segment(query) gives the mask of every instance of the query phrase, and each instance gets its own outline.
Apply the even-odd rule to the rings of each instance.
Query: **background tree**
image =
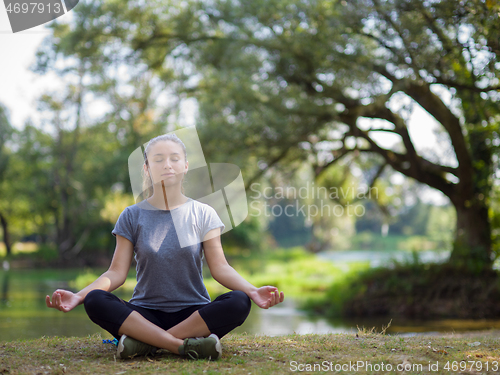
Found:
[[[225,35],[219,39],[189,45],[206,53],[196,60],[207,78],[201,85],[203,100],[211,103],[207,118],[216,111],[226,117],[219,122],[227,127],[229,120],[236,118],[235,123],[244,129],[249,127],[243,118],[252,118],[248,111],[261,113],[260,124],[251,127],[276,149],[275,156],[291,147],[287,142],[306,128],[307,134],[319,134],[320,141],[301,140],[310,144],[309,150],[316,153],[325,152],[330,144],[331,157],[316,166],[318,175],[340,159],[356,151],[376,154],[380,162],[405,175],[439,190],[449,198],[457,212],[456,238],[451,260],[458,265],[468,264],[479,269],[492,263],[490,226],[488,214],[493,169],[491,144],[498,141],[498,66],[495,62],[498,50],[498,14],[491,3],[470,2],[465,5],[457,1],[429,5],[419,1],[392,1],[380,3],[376,1],[316,2],[270,2],[233,7],[227,2],[218,4],[217,10],[206,9],[211,21],[210,28]],[[454,158],[451,162],[418,152],[408,132],[409,115],[405,108],[398,109],[394,99],[402,94],[428,111],[448,135]],[[236,81],[237,91],[254,93],[252,100],[238,101],[234,92],[225,93],[229,103],[218,107],[212,98],[218,87],[232,88],[230,78]],[[401,142],[390,150],[382,147],[373,135],[379,132],[391,133],[400,137]],[[260,63],[247,73],[247,79],[241,79],[242,61],[260,58]],[[286,118],[286,128],[267,116],[265,109]],[[442,92],[448,92],[453,100],[447,101]],[[383,121],[366,123],[365,118]],[[194,59],[202,53],[194,51]]]
[[[260,124],[252,126],[253,134],[262,134],[261,143],[270,142],[277,158],[289,148],[289,141],[300,147],[295,137],[305,133],[319,135],[321,141],[311,142],[310,137],[301,141],[310,143],[309,149],[315,153],[326,152],[323,142],[331,145],[332,157],[317,165],[318,175],[339,159],[356,151],[378,155],[380,162],[405,175],[439,190],[449,198],[457,212],[456,238],[451,260],[458,265],[468,264],[479,269],[492,264],[490,223],[488,218],[493,169],[491,144],[498,141],[498,83],[499,69],[497,59],[499,34],[497,5],[478,1],[465,4],[457,1],[430,4],[419,1],[376,1],[324,2],[317,1],[307,3],[271,2],[232,6],[229,2],[218,3],[216,9],[205,8],[210,20],[208,30],[225,34],[202,43],[190,43],[199,68],[208,78],[201,83],[201,95],[210,105],[208,119],[214,111],[226,116],[219,122],[227,126],[231,118],[241,128],[248,128],[248,112],[261,114]],[[448,135],[454,158],[451,162],[418,152],[408,132],[408,112],[403,108],[398,111],[394,99],[402,93],[426,110]],[[377,131],[398,135],[402,141],[392,149],[383,148],[373,136]],[[221,86],[227,89],[225,96],[234,98],[217,107],[212,98]],[[254,93],[253,98],[239,101],[233,86],[240,92]],[[247,60],[260,62],[249,72]],[[452,99],[448,103],[440,87],[450,94]],[[273,120],[280,115],[286,126]],[[366,123],[364,118],[384,121]],[[266,116],[266,111],[273,111],[274,116]],[[242,79],[243,70],[249,78]]]
[[[499,142],[498,80],[500,68],[498,62],[500,32],[499,3],[481,0],[436,2],[402,0],[304,1],[262,0],[249,2],[225,1],[158,2],[144,4],[103,2],[81,3],[76,10],[73,25],[54,24],[53,47],[40,55],[41,62],[55,61],[58,52],[68,56],[86,56],[101,73],[120,50],[123,62],[147,65],[148,69],[165,82],[175,80],[178,94],[197,98],[200,116],[200,131],[208,147],[223,149],[226,155],[237,155],[247,166],[248,186],[277,163],[320,155],[314,171],[319,176],[339,161],[363,153],[371,154],[378,163],[440,191],[449,198],[456,211],[457,225],[451,260],[455,265],[468,265],[477,270],[491,266],[493,260],[489,212],[494,169],[493,149]],[[417,149],[409,132],[411,104],[419,105],[433,117],[447,138],[452,157],[447,160]],[[397,136],[401,141],[391,148],[382,147],[375,135],[381,132]],[[252,156],[241,155],[241,148],[252,150]],[[405,99],[410,107],[401,104]]]
[[[8,189],[8,185],[5,180],[6,176],[6,170],[7,170],[10,157],[10,149],[7,145],[14,131],[9,121],[6,107],[0,104],[0,192],[3,192],[2,196],[6,197],[6,190]],[[8,221],[4,206],[7,202],[0,202],[0,222],[3,232],[3,239],[6,249],[7,255],[11,255],[11,242]]]

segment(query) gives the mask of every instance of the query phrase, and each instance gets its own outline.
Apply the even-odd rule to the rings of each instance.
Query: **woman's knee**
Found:
[[[251,301],[247,294],[241,291],[233,291],[231,296],[233,313],[236,316],[240,316],[243,322],[249,314],[251,309]]]
[[[93,290],[87,294],[84,300],[83,304],[86,311],[89,316],[94,315],[100,311],[101,311],[106,303],[107,298],[110,293],[103,290]]]

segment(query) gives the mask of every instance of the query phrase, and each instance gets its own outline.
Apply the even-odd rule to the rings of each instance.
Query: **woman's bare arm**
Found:
[[[222,246],[220,236],[220,229],[218,228],[209,232],[205,237],[206,239],[203,244],[206,260],[211,273],[214,279],[222,285],[231,290],[239,290],[245,292],[259,307],[267,309],[283,301],[284,297],[284,292],[279,293],[278,288],[271,286],[265,286],[258,288],[253,285],[243,278],[234,268],[230,266],[225,257]]]

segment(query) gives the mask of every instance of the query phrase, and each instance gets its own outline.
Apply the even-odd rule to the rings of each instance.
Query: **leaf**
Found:
[[[439,349],[440,350],[436,349],[433,348],[433,350],[432,348],[433,352],[440,354],[447,354],[449,353],[445,350]]]

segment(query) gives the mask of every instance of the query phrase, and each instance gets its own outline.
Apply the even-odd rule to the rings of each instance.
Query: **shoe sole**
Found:
[[[216,344],[215,347],[218,354],[219,355],[215,358],[213,359],[219,359],[221,357],[222,353],[222,347],[220,343],[220,341],[217,335],[213,334],[212,334],[208,337],[212,337],[216,340]]]
[[[117,356],[123,359],[127,359],[121,356],[121,352],[122,353],[124,349],[124,345],[123,342],[127,337],[126,335],[122,335],[120,338],[117,348]]]

